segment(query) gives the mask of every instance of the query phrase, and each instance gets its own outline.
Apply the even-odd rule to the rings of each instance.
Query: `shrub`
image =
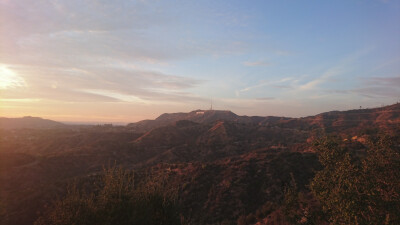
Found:
[[[357,158],[352,155],[350,151],[342,147],[336,142],[331,139],[324,139],[319,141],[316,146],[321,164],[324,168],[318,172],[311,183],[311,189],[314,194],[321,204],[329,222],[335,224],[399,224],[400,220],[399,212],[400,210],[400,155],[399,145],[394,143],[392,139],[388,137],[380,137],[375,140],[370,142],[366,155],[362,158]]]
[[[102,184],[95,193],[89,194],[79,190],[74,186],[70,186],[65,197],[61,200],[54,203],[54,207],[36,221],[34,225],[88,225],[92,224],[99,225],[111,225],[126,224],[139,225],[143,224],[156,225],[170,225],[181,224],[178,209],[174,195],[164,192],[163,187],[152,182],[147,182],[142,185],[135,185],[134,173],[120,168],[113,167],[104,171],[102,178]]]

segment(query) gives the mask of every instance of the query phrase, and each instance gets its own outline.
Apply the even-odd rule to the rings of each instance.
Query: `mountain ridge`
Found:
[[[137,132],[146,132],[152,129],[172,124],[182,120],[190,121],[198,123],[210,123],[221,120],[237,122],[242,123],[252,123],[256,124],[261,123],[267,123],[279,120],[290,119],[286,117],[266,116],[267,117],[257,116],[240,116],[236,114],[229,110],[196,110],[186,113],[181,112],[177,113],[166,113],[162,114],[154,120],[144,120],[134,123],[130,123],[126,126]]]
[[[342,111],[336,110],[325,112],[310,116],[297,118],[280,116],[256,116],[238,115],[229,110],[202,110],[198,109],[190,112],[164,113],[153,120],[148,119],[128,124],[125,126],[136,132],[140,132],[144,133],[156,128],[176,123],[179,121],[188,121],[198,123],[209,123],[217,121],[229,121],[241,123],[249,123],[261,125],[294,126],[300,126],[305,123],[318,124],[324,126],[320,121],[330,121],[337,120],[356,121],[362,119],[369,119],[375,122],[389,122],[386,124],[395,124],[400,123],[400,103],[396,103],[388,106],[372,108],[346,110]],[[19,118],[14,118],[0,117],[0,129],[12,129],[31,128],[36,129],[55,128],[69,125],[60,122],[39,117],[26,116]],[[336,121],[337,124],[333,123],[329,126],[340,126],[341,123]]]
[[[0,129],[21,129],[25,128],[36,129],[42,129],[57,128],[61,127],[66,126],[66,125],[60,122],[55,121],[47,119],[44,119],[40,117],[24,116],[26,117],[18,118],[12,118],[0,117]]]
[[[297,118],[274,116],[240,116],[228,110],[196,110],[186,113],[181,112],[177,113],[166,113],[162,114],[154,120],[144,120],[134,123],[130,123],[126,126],[137,132],[147,132],[153,129],[175,123],[181,120],[185,120],[200,123],[209,123],[221,120],[242,123],[288,127],[293,126],[299,127],[315,125],[317,127],[322,127],[355,126],[359,120],[367,120],[371,123],[386,123],[386,126],[390,126],[391,123],[400,123],[400,103],[387,106],[368,109],[358,109],[339,111],[338,110],[321,113],[311,116]],[[342,122],[347,120],[347,123]]]

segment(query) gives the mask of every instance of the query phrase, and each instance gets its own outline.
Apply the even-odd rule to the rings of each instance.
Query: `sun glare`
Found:
[[[8,68],[4,65],[0,65],[0,89],[8,89],[16,87],[24,86],[25,84],[25,83],[24,79],[17,75],[15,72]]]

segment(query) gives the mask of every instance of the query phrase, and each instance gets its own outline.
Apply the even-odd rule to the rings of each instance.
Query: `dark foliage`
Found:
[[[144,224],[155,225],[172,225],[181,224],[175,197],[170,193],[165,193],[162,187],[149,181],[136,187],[133,173],[119,168],[114,167],[104,171],[102,181],[102,185],[96,193],[88,194],[79,190],[74,186],[70,187],[64,199],[56,202],[52,208],[35,222],[35,225],[109,225],[130,225],[140,225]]]
[[[392,138],[386,137],[381,137],[369,142],[369,147],[365,156],[358,156],[348,149],[338,144],[338,142],[328,138],[321,140],[316,144],[316,148],[319,154],[319,159],[324,168],[318,172],[311,183],[311,187],[312,191],[321,204],[323,210],[326,214],[326,218],[330,223],[335,224],[400,224],[400,218],[399,214],[400,208],[400,155],[399,146]]]

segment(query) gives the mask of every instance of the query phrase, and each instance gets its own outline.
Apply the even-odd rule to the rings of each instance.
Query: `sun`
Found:
[[[18,87],[25,86],[25,82],[24,79],[17,75],[14,71],[10,69],[6,66],[4,65],[0,65],[0,89],[8,89]]]

